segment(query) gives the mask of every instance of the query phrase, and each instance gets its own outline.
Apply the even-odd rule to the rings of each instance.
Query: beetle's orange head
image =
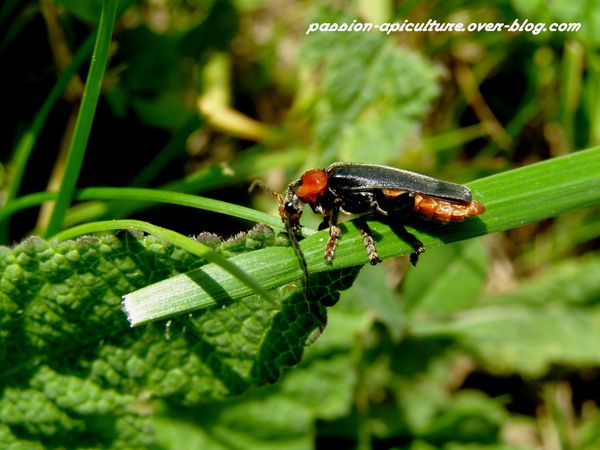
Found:
[[[279,212],[282,219],[292,230],[297,231],[300,229],[299,221],[306,203],[313,205],[318,202],[319,197],[323,195],[327,187],[327,182],[328,176],[326,171],[321,169],[315,169],[304,173],[300,179],[290,184],[287,193],[280,200],[280,205]]]
[[[306,203],[311,204],[317,203],[319,197],[323,195],[327,187],[328,177],[327,171],[322,169],[315,169],[305,172],[300,179],[295,185],[293,189],[299,199]]]

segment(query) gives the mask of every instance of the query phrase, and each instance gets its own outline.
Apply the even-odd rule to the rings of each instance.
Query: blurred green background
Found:
[[[153,187],[197,194],[277,213],[272,197],[247,191],[250,181],[260,178],[278,192],[305,170],[338,161],[360,161],[387,164],[462,183],[518,167],[600,145],[600,7],[590,0],[417,2],[369,1],[156,0],[120,2],[101,95],[77,186]],[[365,267],[353,286],[329,312],[329,324],[320,339],[306,350],[303,361],[272,386],[256,389],[242,396],[205,404],[183,402],[148,406],[151,429],[117,442],[73,441],[52,435],[38,441],[49,448],[125,448],[129,448],[270,449],[351,448],[370,449],[600,449],[600,256],[600,213],[596,206],[502,233],[429,250],[416,268],[409,268],[405,259],[388,260],[378,268]],[[66,153],[81,99],[102,2],[69,0],[5,1],[0,6],[0,52],[5,115],[0,123],[0,200],[3,204],[35,192],[55,190],[62,180]],[[68,210],[64,226],[96,220],[134,217],[190,235],[206,231],[228,237],[251,226],[249,222],[178,206],[148,207],[147,202],[80,202]],[[431,18],[443,23],[580,23],[577,32],[442,32],[438,33],[306,32],[310,23],[425,22]],[[4,245],[47,230],[52,205],[21,210],[0,224]],[[60,74],[72,63],[76,54],[82,62],[63,95],[44,109]],[[27,440],[25,429],[12,427],[10,434]],[[307,213],[302,221],[315,228],[319,220]],[[19,156],[26,155],[22,173],[14,172]],[[8,429],[0,422],[0,439]]]

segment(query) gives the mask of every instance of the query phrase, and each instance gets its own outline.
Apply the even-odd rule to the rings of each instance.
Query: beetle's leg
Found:
[[[419,255],[425,251],[425,247],[423,246],[422,242],[415,238],[417,245],[413,244],[413,249],[415,249],[415,252],[411,253],[409,258],[412,265],[415,267],[418,261]],[[410,235],[414,237],[412,234]]]
[[[329,236],[328,241],[325,248],[324,255],[325,261],[327,265],[332,263],[336,248],[339,237],[341,234],[341,230],[337,224],[340,207],[340,202],[336,199],[331,210],[331,214],[328,219],[329,225]]]
[[[425,250],[423,243],[412,234],[406,230],[402,223],[403,219],[406,219],[406,209],[408,208],[412,211],[414,204],[415,193],[411,191],[404,193],[400,198],[400,200],[397,205],[397,209],[395,209],[385,212],[386,222],[400,238],[408,242],[413,248],[414,252],[410,254],[410,262],[416,267],[420,253],[421,255]]]
[[[386,222],[400,238],[408,242],[413,248],[414,252],[410,254],[410,261],[414,267],[416,266],[420,254],[422,254],[425,250],[424,244],[412,234],[406,230],[401,221],[401,214],[393,214]]]
[[[399,234],[401,238],[407,241],[413,248],[414,252],[410,254],[410,261],[413,266],[416,266],[420,254],[422,254],[425,250],[423,243],[412,234],[406,230],[406,228],[401,224],[396,224],[394,227],[394,231]]]
[[[330,220],[330,216],[328,215],[324,215],[322,222],[319,224],[318,229],[320,231],[325,229],[329,227]]]
[[[422,242],[409,232],[403,227],[406,238],[409,242],[415,251],[410,254],[410,261],[413,266],[416,266],[420,254],[424,253],[425,248]],[[414,206],[415,196],[415,192],[408,193],[409,199],[411,205]]]
[[[376,249],[371,230],[366,220],[365,216],[362,216],[357,219],[358,224],[368,256],[370,265],[375,265],[382,261],[379,257]]]
[[[366,201],[368,202],[369,208],[371,213],[376,213],[386,217],[390,214],[388,212],[382,209],[375,194],[374,194],[370,192],[365,192],[361,194],[363,195],[361,196],[366,197]]]
[[[389,214],[389,213],[381,208],[376,200],[372,200],[370,203],[370,207],[372,211],[387,217]]]

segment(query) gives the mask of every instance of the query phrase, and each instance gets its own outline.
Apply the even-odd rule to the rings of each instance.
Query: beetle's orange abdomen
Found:
[[[437,198],[431,197],[416,193],[414,197],[414,211],[424,216],[440,222],[446,223],[452,221],[462,221],[467,218],[479,215],[485,212],[485,208],[483,204],[477,201],[463,202],[454,202]]]
[[[324,194],[325,190],[327,189],[328,175],[326,170],[318,169],[314,169],[303,174],[298,185],[294,189],[296,194],[303,202],[311,204],[317,203],[318,197]]]

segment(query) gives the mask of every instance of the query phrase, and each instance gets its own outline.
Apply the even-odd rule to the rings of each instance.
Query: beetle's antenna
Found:
[[[287,233],[297,255],[301,262],[301,266],[303,274],[303,283],[305,290],[305,294],[308,299],[309,293],[309,277],[308,266],[304,255],[293,227],[290,222],[288,215],[285,212],[284,203],[284,199],[282,195],[272,190],[266,183],[261,180],[254,180],[247,191],[252,192],[257,188],[259,188],[275,197],[279,205],[279,211]]]
[[[279,194],[271,189],[265,182],[259,179],[255,180],[254,180],[248,189],[248,193],[252,193],[258,188],[259,188],[268,193],[274,196],[279,200],[280,194]]]
[[[303,282],[305,290],[306,296],[308,299],[309,291],[309,277],[308,266],[303,252],[300,246],[299,242],[295,233],[287,217],[284,220],[285,227],[289,237],[291,240],[294,248],[300,260],[303,273]]]

